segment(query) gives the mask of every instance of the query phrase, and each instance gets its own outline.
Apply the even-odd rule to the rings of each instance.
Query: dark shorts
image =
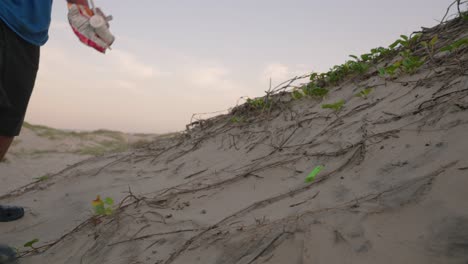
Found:
[[[0,136],[4,136],[11,137],[19,135],[22,126],[29,101],[34,85],[39,64],[40,47],[29,43],[21,38],[14,32],[0,19]]]

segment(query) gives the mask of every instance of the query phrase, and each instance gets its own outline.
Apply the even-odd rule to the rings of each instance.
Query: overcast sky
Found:
[[[182,130],[189,121],[193,113],[209,112],[227,109],[234,105],[241,96],[258,97],[267,90],[270,76],[275,84],[294,76],[312,71],[323,71],[348,59],[348,54],[360,54],[379,46],[387,46],[401,34],[407,34],[437,24],[452,0],[337,0],[333,1],[297,0],[186,0],[170,1],[148,0],[95,0],[97,5],[114,17],[111,27],[117,38],[112,51],[102,55],[80,44],[68,26],[65,1],[55,0],[49,42],[41,49],[41,63],[37,81],[26,119],[33,123],[68,129],[90,130],[103,128],[131,132],[159,133]]]

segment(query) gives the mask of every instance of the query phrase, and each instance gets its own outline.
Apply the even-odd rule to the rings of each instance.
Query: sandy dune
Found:
[[[244,114],[242,122],[233,122],[233,114],[215,117],[177,137],[156,140],[146,148],[92,158],[48,179],[0,197],[0,203],[25,205],[27,209],[27,216],[21,221],[0,225],[1,241],[20,247],[30,239],[38,238],[37,251],[24,251],[21,263],[113,264],[160,263],[239,263],[466,263],[468,259],[468,99],[468,46],[454,52],[436,52],[433,64],[427,62],[414,74],[385,79],[378,76],[375,66],[364,76],[353,77],[330,89],[330,94],[323,100],[308,98],[293,101],[288,93],[275,95],[275,106],[270,113],[245,112],[242,107],[233,112],[237,115]],[[430,39],[437,33],[439,37],[438,48],[468,35],[468,23],[456,19],[446,26],[429,29],[422,38]],[[90,202],[99,194],[122,202],[116,205],[112,216],[94,217]],[[320,107],[324,103],[332,103],[339,99],[347,100],[339,113]],[[304,178],[319,164],[325,168],[312,183],[305,183]],[[366,99],[355,96],[364,87],[373,87]]]
[[[103,154],[119,152],[129,149],[142,146],[155,139],[158,135],[142,134],[128,134],[114,131],[102,130],[88,132],[66,131],[43,126],[33,125],[25,123],[20,136],[16,138],[9,152],[6,157],[6,160],[0,163],[0,196],[11,191],[36,181],[48,178],[66,168],[77,163]]]

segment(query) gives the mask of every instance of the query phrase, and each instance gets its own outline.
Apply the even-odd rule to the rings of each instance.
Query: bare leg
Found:
[[[0,161],[2,161],[8,150],[14,138],[12,137],[10,137],[0,136]]]

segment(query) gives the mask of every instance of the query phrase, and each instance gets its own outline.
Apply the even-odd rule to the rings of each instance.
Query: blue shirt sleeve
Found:
[[[48,41],[48,32],[51,20],[52,0],[2,0],[0,3],[0,19],[23,39],[34,45],[42,46]]]

